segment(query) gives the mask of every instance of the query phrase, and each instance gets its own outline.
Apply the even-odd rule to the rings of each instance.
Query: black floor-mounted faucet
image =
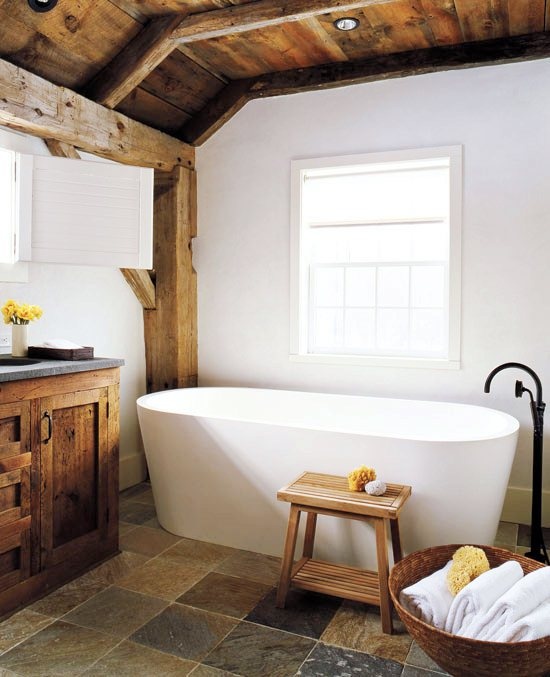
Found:
[[[531,534],[530,551],[525,556],[541,562],[550,563],[543,539],[541,518],[542,510],[542,482],[544,418],[545,404],[542,399],[542,385],[540,379],[534,370],[522,363],[510,362],[501,365],[492,370],[485,381],[484,392],[489,393],[492,380],[496,374],[505,369],[512,368],[520,369],[527,372],[534,380],[536,388],[536,395],[535,399],[530,390],[524,387],[522,381],[516,381],[515,390],[515,397],[521,397],[526,391],[530,397],[530,405],[533,422],[533,448],[532,491]]]

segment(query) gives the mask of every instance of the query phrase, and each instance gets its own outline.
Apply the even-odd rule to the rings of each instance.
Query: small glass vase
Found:
[[[12,324],[12,357],[26,357],[28,353],[28,339],[27,332],[28,324]]]

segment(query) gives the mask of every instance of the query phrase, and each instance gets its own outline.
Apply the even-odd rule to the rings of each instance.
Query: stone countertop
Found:
[[[103,358],[99,357],[85,360],[41,360],[34,364],[23,365],[19,366],[0,366],[0,383],[5,382],[65,374],[79,372],[119,367],[124,365],[124,360],[117,358]],[[9,355],[0,355],[0,358],[9,358]]]

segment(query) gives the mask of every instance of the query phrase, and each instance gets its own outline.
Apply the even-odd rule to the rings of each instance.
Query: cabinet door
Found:
[[[107,496],[108,486],[108,388],[89,390],[40,399],[41,436],[41,567],[47,568],[70,559],[85,561],[99,546],[106,537],[109,517]]]
[[[31,405],[29,401],[0,404],[0,591],[10,587],[29,577],[31,572],[31,477]],[[35,530],[38,525],[33,523],[32,526]]]

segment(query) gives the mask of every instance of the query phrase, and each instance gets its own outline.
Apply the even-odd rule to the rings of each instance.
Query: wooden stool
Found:
[[[291,586],[380,606],[383,632],[391,634],[393,630],[392,617],[392,607],[388,586],[388,559],[386,529],[386,520],[390,526],[394,563],[400,560],[402,556],[398,520],[400,510],[411,493],[411,486],[388,484],[386,493],[382,496],[371,496],[364,492],[349,491],[347,478],[333,475],[305,472],[300,477],[277,493],[277,499],[291,504],[276,604],[280,608],[284,608],[288,591]],[[317,514],[374,522],[378,568],[377,572],[312,559],[317,519]],[[307,518],[302,558],[294,564],[294,555],[301,512],[307,512]]]

